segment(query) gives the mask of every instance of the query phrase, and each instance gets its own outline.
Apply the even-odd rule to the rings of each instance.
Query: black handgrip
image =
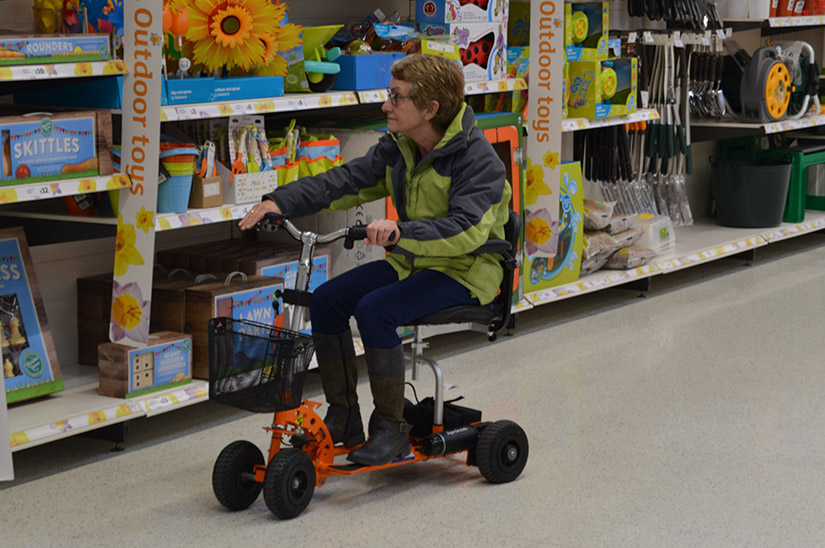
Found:
[[[354,225],[349,227],[344,242],[345,249],[353,249],[355,240],[362,240],[367,238],[367,225]],[[393,231],[390,236],[390,240],[394,240],[397,234]]]
[[[276,232],[281,223],[281,221],[287,219],[287,217],[279,213],[270,212],[265,214],[264,218],[259,222],[257,226],[258,230],[270,232]]]
[[[364,240],[367,236],[366,225],[353,225],[348,228],[347,234],[344,241],[344,245],[345,249],[353,249],[355,240]]]

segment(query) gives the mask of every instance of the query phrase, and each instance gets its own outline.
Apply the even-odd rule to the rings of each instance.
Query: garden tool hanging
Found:
[[[645,138],[644,151],[647,163],[644,169],[648,186],[653,189],[656,200],[656,209],[661,213],[669,215],[675,225],[691,225],[693,220],[685,188],[685,172],[690,163],[688,158],[691,152],[687,135],[679,112],[688,112],[680,106],[685,100],[687,90],[683,88],[684,77],[676,78],[686,70],[684,56],[676,57],[673,38],[665,38],[656,48],[653,64],[650,88],[650,105],[661,113],[661,119],[650,123]]]

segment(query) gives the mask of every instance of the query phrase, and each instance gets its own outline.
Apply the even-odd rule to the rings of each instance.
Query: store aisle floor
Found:
[[[29,546],[128,546],[625,547],[825,546],[825,302],[825,237],[815,234],[760,250],[760,259],[750,268],[737,261],[724,261],[654,279],[654,290],[646,299],[616,288],[522,313],[515,335],[490,344],[480,335],[462,334],[439,338],[433,343],[449,382],[459,386],[448,394],[465,396],[464,404],[482,407],[485,418],[517,420],[530,436],[530,459],[524,472],[514,483],[492,486],[456,457],[350,478],[332,478],[316,492],[309,507],[297,520],[277,521],[260,498],[248,511],[228,513],[215,501],[210,485],[213,460],[227,443],[244,437],[265,448],[267,417],[244,414],[208,402],[135,423],[125,452],[109,453],[110,443],[84,438],[71,438],[14,454],[17,482],[0,486],[1,543],[5,548]],[[432,383],[425,370],[417,392],[424,397]],[[305,395],[317,398],[320,385],[312,378]],[[369,387],[362,375],[358,393],[368,402]]]

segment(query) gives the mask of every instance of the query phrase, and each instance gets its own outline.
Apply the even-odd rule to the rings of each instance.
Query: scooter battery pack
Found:
[[[405,399],[404,419],[412,428],[410,434],[415,437],[423,437],[431,434],[434,418],[434,398],[428,397],[415,404]],[[451,429],[481,421],[482,417],[482,411],[456,405],[454,402],[462,398],[444,402],[444,410],[443,425],[445,430]]]

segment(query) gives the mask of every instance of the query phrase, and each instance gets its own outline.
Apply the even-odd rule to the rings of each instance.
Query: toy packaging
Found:
[[[149,335],[150,346],[140,348],[109,342],[101,344],[98,351],[99,355],[100,382],[98,392],[103,395],[115,397],[132,397],[192,382],[192,343],[190,335],[165,331]]]
[[[111,58],[111,50],[108,35],[100,34],[71,34],[67,35],[31,36],[6,36],[0,37],[0,65],[33,64],[92,61],[106,60]]]
[[[609,7],[609,2],[592,3],[565,3],[565,52],[567,61],[592,60],[604,59],[608,57]]]
[[[567,83],[569,87],[569,96],[567,102],[569,117],[594,118],[601,118],[626,115],[637,110],[637,59],[616,58],[603,61],[569,61]]]
[[[579,277],[580,268],[583,254],[583,205],[584,189],[580,162],[569,162],[562,164],[562,178],[560,186],[558,246],[556,256],[552,258],[525,256],[524,273],[524,292],[527,293],[576,281]]]
[[[508,61],[507,76],[513,78],[521,78],[526,79],[529,75],[529,55],[530,49],[528,45],[523,47],[508,47],[507,52]],[[510,112],[522,112],[527,104],[527,89],[522,90],[517,90],[512,92],[512,99],[510,107]]]
[[[22,227],[15,227],[0,231],[0,341],[7,402],[12,403],[44,395],[64,389],[53,341],[46,317],[31,257]]]
[[[465,23],[472,22],[494,22],[508,21],[509,0],[416,0],[416,20],[422,22],[445,23],[461,22]]]
[[[530,30],[530,2],[522,0],[518,1],[512,0],[509,6],[508,27],[508,46],[529,46]]]
[[[94,113],[82,114],[58,114],[41,117],[10,117],[0,119],[0,141],[2,145],[2,168],[0,172],[0,185],[7,185],[56,179],[79,178],[98,175],[98,160],[96,152],[96,122]]]
[[[505,78],[507,73],[507,61],[506,22],[490,22],[488,23],[456,23],[452,24],[420,23],[420,31],[425,34],[436,36],[449,34],[457,37],[460,50],[465,80],[469,81],[497,80]]]
[[[279,278],[256,276],[248,276],[244,279],[237,275],[231,275],[227,279],[190,287],[185,290],[186,309],[185,324],[185,331],[192,335],[193,351],[193,377],[198,378],[208,378],[209,368],[208,319],[218,317],[225,317],[253,321],[277,327],[283,326],[284,317],[276,312],[281,310],[280,296],[284,288],[283,280]]]

